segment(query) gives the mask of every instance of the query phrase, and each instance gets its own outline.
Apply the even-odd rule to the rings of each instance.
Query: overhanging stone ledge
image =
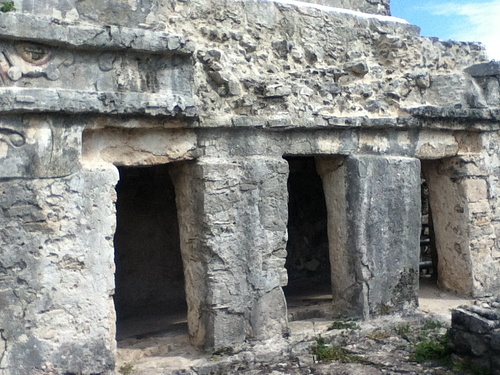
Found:
[[[186,40],[181,36],[162,32],[108,25],[101,27],[71,24],[54,18],[35,16],[17,13],[1,13],[0,18],[0,38],[5,39],[20,40],[81,49],[125,50],[161,54],[191,55],[194,50],[194,45]]]
[[[52,89],[40,88],[24,88],[11,87],[7,88],[0,88],[0,113],[62,112],[70,114],[87,114],[96,113],[110,115],[134,115],[171,116],[182,115],[188,117],[195,117],[197,112],[193,98],[174,94],[165,94],[130,92],[108,92],[73,90],[56,88]]]
[[[423,106],[419,107],[407,108],[405,110],[413,116],[420,118],[429,118],[454,119],[467,121],[474,120],[481,120],[495,122],[497,127],[500,119],[500,109],[487,108],[481,109],[474,108],[472,109],[449,107],[429,106]]]
[[[500,116],[500,112],[493,111],[490,117],[487,112],[477,113],[475,117],[467,117],[466,113],[453,113],[449,116],[439,111],[445,110],[440,107],[419,107],[408,109],[408,116],[392,117],[346,116],[338,116],[322,114],[307,118],[293,118],[289,116],[276,117],[240,116],[227,117],[218,121],[213,121],[206,119],[199,123],[197,127],[212,128],[259,128],[277,131],[299,130],[354,129],[407,130],[414,129],[438,129],[444,131],[455,131],[486,132],[500,130],[500,123],[492,116]]]

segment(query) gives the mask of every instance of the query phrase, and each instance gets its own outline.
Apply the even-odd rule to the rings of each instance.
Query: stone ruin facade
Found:
[[[465,295],[484,297],[500,287],[500,184],[499,180],[500,64],[488,61],[480,45],[419,37],[419,29],[389,15],[389,0],[258,1],[254,0],[148,0],[138,1],[16,0],[16,12],[0,13],[0,112],[0,375],[53,374],[113,374],[121,322],[142,314],[159,314],[178,309],[186,315],[191,345],[206,350],[237,349],[249,343],[283,339],[287,332],[287,287],[306,285],[312,279],[327,279],[334,315],[364,318],[418,306],[422,177],[427,182],[438,260],[438,286]]]

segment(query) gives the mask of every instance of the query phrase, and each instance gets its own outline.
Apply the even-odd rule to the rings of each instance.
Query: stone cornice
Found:
[[[132,115],[172,116],[181,115],[191,117],[197,115],[193,98],[172,94],[160,94],[129,92],[97,92],[61,89],[51,89],[10,87],[8,88],[0,88],[0,112],[11,113],[32,113],[41,112],[78,114],[97,113],[102,114],[123,115],[127,114]]]
[[[20,13],[0,13],[0,39],[7,39],[28,41],[52,45],[81,49],[126,50],[141,52],[146,52],[150,54],[166,54],[191,55],[195,47],[181,36],[162,32],[108,25],[100,27],[80,24],[70,24],[53,18],[32,16]]]

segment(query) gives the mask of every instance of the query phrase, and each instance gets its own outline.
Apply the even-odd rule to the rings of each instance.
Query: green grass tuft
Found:
[[[345,363],[355,363],[360,362],[361,359],[357,356],[349,354],[343,347],[336,345],[332,345],[327,343],[327,342],[323,337],[319,336],[316,340],[316,342],[312,347],[312,353],[318,361],[339,361]]]
[[[451,354],[451,352],[448,346],[446,337],[442,337],[440,338],[424,340],[416,344],[412,357],[412,361],[421,362],[433,360],[447,361]]]
[[[411,328],[409,324],[400,324],[396,329],[396,334],[404,339],[409,341],[410,340]]]
[[[439,329],[444,327],[444,325],[441,321],[437,320],[429,320],[425,322],[422,328],[424,330],[432,330]]]
[[[15,11],[16,10],[15,6],[14,1],[3,1],[0,6],[0,11],[4,13],[9,12]]]
[[[328,328],[328,330],[339,330],[346,329],[355,330],[360,329],[360,327],[358,323],[354,321],[348,320],[335,320]]]

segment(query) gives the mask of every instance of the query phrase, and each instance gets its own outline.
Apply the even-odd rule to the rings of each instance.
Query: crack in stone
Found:
[[[0,329],[0,338],[3,342],[3,347],[2,349],[0,344],[0,354],[1,352],[0,359],[0,369],[5,369],[6,367],[4,364],[4,360],[5,360],[8,348],[7,340],[4,335],[4,330],[2,329]]]

